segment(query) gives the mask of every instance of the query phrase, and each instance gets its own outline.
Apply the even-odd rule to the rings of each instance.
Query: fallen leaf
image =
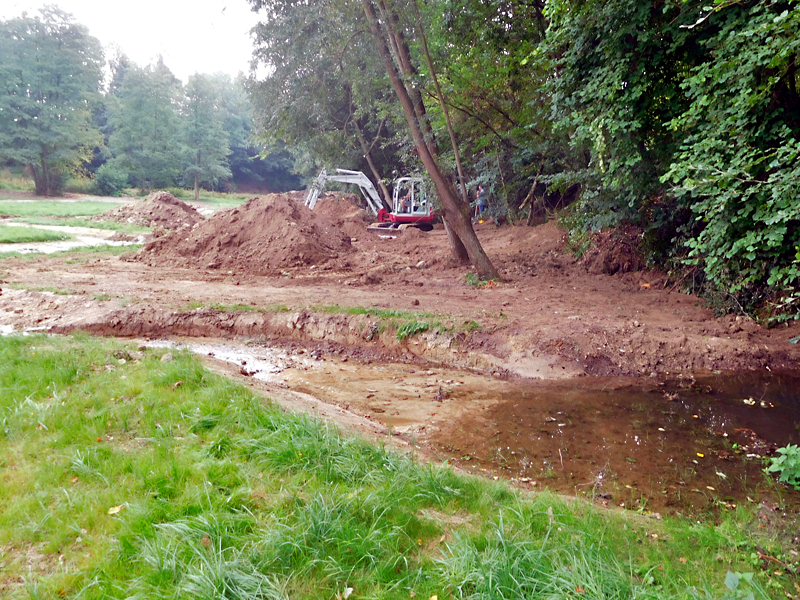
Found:
[[[79,477],[78,476],[74,476],[76,477],[73,477],[71,481],[73,482],[71,483],[75,483],[79,481]]]
[[[176,381],[172,386],[173,389],[177,389],[179,387],[184,384],[183,380],[178,380],[180,381]]]
[[[122,505],[114,506],[110,507],[107,512],[110,515],[116,514],[120,512],[125,506],[124,504],[120,504]]]
[[[688,562],[686,558],[685,557],[681,557],[678,559],[680,563],[686,564]]]
[[[354,588],[350,587],[346,587],[342,595],[343,600],[347,600],[352,593]]]
[[[648,283],[644,283],[640,285],[640,289],[651,289],[651,284]]]
[[[431,600],[438,600],[438,595],[433,595],[428,599]]]
[[[577,593],[586,594],[585,589],[579,586],[576,586],[575,588],[575,592]]]

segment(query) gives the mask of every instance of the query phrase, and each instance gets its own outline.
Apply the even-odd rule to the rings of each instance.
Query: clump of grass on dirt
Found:
[[[48,256],[52,258],[65,258],[66,264],[76,264],[85,262],[91,258],[102,258],[129,253],[134,253],[141,248],[141,244],[134,244],[114,246],[105,245],[78,247],[58,252],[50,253]],[[0,253],[0,260],[11,258],[15,258],[23,260],[40,260],[41,253],[4,252],[6,253]]]
[[[44,292],[48,292],[59,295],[73,295],[78,293],[72,290],[68,290],[51,286],[28,285],[16,283],[5,284],[10,288],[15,289],[23,289],[31,291]]]
[[[748,560],[747,514],[742,511],[720,523],[646,519],[602,511],[582,502],[569,502],[545,493],[531,498],[498,483],[458,474],[448,468],[420,463],[413,457],[339,433],[334,427],[304,415],[286,413],[242,386],[208,372],[191,355],[158,350],[140,352],[120,342],[77,335],[63,338],[36,336],[0,338],[0,546],[4,549],[0,586],[7,598],[267,598],[295,600],[342,597],[352,587],[352,598],[649,598],[719,598],[725,591],[727,571],[754,571]],[[771,570],[757,573],[751,585],[743,578],[740,589],[765,599],[787,576],[770,575]],[[777,587],[772,598],[784,597]]]
[[[61,241],[71,238],[68,234],[47,230],[30,227],[16,226],[0,225],[0,243],[25,243],[38,242]]]

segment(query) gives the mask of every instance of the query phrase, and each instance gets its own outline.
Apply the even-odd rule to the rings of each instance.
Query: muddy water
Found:
[[[800,442],[800,375],[776,374],[681,378],[658,382],[611,379],[581,379],[557,384],[514,385],[500,392],[500,401],[479,417],[469,415],[444,435],[439,447],[459,457],[458,463],[476,461],[483,469],[505,474],[526,484],[597,499],[604,503],[646,510],[689,513],[733,507],[739,502],[759,502],[764,497],[787,500],[796,505],[800,499],[798,492],[780,489],[762,474],[765,456],[781,445]]]
[[[464,469],[495,477],[507,478],[528,489],[550,489],[562,493],[592,498],[606,505],[653,512],[690,514],[731,509],[741,503],[781,502],[800,507],[800,493],[780,487],[763,474],[764,458],[779,446],[800,442],[800,373],[774,373],[652,379],[614,378],[582,378],[552,382],[530,381],[499,381],[476,373],[399,363],[375,363],[364,357],[277,349],[264,346],[197,343],[188,345],[193,351],[237,364],[244,374],[300,391],[385,426],[387,435],[399,435]]]

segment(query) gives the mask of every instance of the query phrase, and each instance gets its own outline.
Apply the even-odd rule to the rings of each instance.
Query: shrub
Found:
[[[771,463],[765,470],[769,473],[779,473],[779,480],[792,486],[796,489],[800,491],[800,446],[790,444],[785,447],[777,449],[777,453],[781,455],[770,459]]]
[[[123,190],[128,183],[128,174],[120,168],[109,163],[105,163],[97,170],[94,185],[95,193],[102,196],[121,196]]]

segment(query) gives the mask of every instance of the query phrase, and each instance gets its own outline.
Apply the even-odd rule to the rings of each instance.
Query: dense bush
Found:
[[[115,166],[111,163],[106,163],[97,169],[95,177],[95,190],[98,195],[105,196],[120,196],[123,190],[128,184],[128,174],[123,170]]]

